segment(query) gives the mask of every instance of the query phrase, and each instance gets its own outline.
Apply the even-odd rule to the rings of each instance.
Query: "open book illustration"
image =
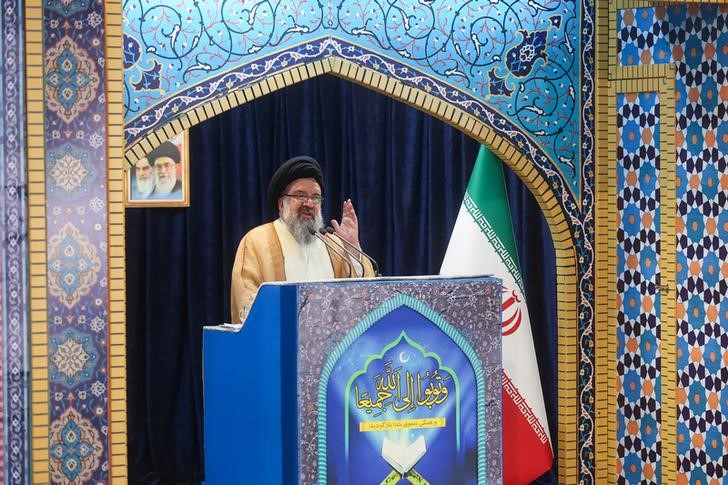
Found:
[[[406,443],[402,444],[396,443],[385,437],[383,440],[382,451],[382,457],[399,473],[403,476],[410,471],[426,452],[426,448],[424,436],[420,435],[414,442],[408,445]]]

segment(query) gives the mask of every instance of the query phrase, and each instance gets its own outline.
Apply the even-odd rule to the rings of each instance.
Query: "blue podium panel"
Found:
[[[296,385],[296,286],[265,285],[261,290],[247,320],[249,324],[237,329],[225,326],[205,328],[203,342],[204,432],[206,484],[254,483],[258,484],[297,483]]]
[[[315,283],[263,285],[242,330],[229,327],[205,327],[204,341],[205,464],[207,483],[333,484],[408,483],[484,484],[501,482],[501,287],[498,278],[432,278],[355,280]]]

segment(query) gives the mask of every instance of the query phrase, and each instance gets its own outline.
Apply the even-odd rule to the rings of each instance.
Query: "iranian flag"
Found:
[[[522,280],[511,220],[501,161],[485,147],[481,146],[441,269],[441,275],[466,276],[491,274],[503,280],[502,306],[503,364],[503,469],[505,484],[526,484],[537,478],[551,468],[553,456],[546,414],[527,307],[525,301]]]

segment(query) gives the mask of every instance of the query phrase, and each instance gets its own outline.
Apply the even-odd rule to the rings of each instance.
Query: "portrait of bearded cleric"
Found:
[[[189,206],[188,178],[189,178],[187,130],[161,143],[135,162],[128,170],[126,179],[125,202],[128,207],[154,207]]]

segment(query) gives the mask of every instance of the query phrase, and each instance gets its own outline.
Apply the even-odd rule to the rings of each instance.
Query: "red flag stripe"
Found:
[[[503,402],[502,406],[503,420],[503,484],[508,485],[517,485],[528,484],[543,474],[552,467],[553,455],[545,430],[518,391],[504,372],[503,377]]]

